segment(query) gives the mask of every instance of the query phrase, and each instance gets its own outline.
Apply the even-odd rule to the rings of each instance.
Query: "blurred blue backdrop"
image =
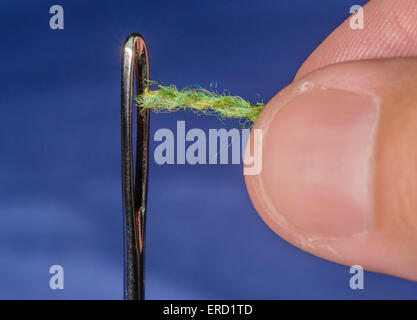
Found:
[[[0,298],[47,299],[121,299],[123,295],[123,240],[120,153],[120,47],[131,32],[140,32],[148,42],[152,79],[179,86],[199,84],[207,88],[213,82],[237,95],[253,100],[259,95],[266,101],[290,81],[305,58],[335,27],[348,17],[350,6],[364,1],[305,0],[237,1],[85,1],[7,1],[0,4],[1,71],[0,80]],[[256,299],[321,298],[332,299],[417,298],[417,284],[392,277],[366,272],[364,290],[349,290],[349,268],[319,259],[288,244],[266,227],[254,210],[247,195],[240,165],[194,166],[186,165],[158,166],[151,158],[146,266],[147,297],[151,299]],[[177,120],[186,120],[186,128],[230,128],[239,126],[236,122],[219,123],[215,117],[199,117],[180,112],[171,115],[151,114],[151,138],[157,128],[175,128]],[[49,288],[49,267],[54,264],[63,265],[65,272],[65,289],[54,291]],[[63,5],[65,15],[65,30],[49,29],[49,7],[55,4]],[[151,142],[152,153],[157,143]]]

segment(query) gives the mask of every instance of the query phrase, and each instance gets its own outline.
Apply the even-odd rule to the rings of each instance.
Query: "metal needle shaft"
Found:
[[[121,101],[122,159],[122,182],[124,213],[125,251],[125,299],[132,300],[139,300],[144,299],[144,256],[145,222],[147,203],[148,158],[149,148],[149,110],[137,114],[137,130],[136,163],[135,178],[133,174],[132,113],[134,75],[136,72],[136,95],[141,94],[148,85],[149,71],[147,49],[144,39],[138,34],[131,34],[126,40],[123,47],[122,58]]]

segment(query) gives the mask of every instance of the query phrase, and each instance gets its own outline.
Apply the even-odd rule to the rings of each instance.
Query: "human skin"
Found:
[[[417,281],[417,62],[417,2],[413,0],[372,0],[364,8],[365,30],[352,30],[349,26],[349,19],[333,32],[312,54],[300,68],[293,82],[275,96],[267,105],[255,123],[254,129],[262,129],[262,171],[257,175],[246,175],[245,179],[249,195],[255,208],[267,225],[281,237],[302,249],[325,259],[348,265],[360,265],[367,269]]]

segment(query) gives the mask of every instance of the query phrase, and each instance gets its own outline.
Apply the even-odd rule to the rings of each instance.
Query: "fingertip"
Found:
[[[417,124],[417,117],[401,115],[404,124],[392,126],[392,116],[388,111],[398,114],[407,108],[403,103],[416,103],[417,97],[407,99],[399,88],[406,86],[406,81],[413,81],[411,76],[417,68],[415,60],[353,62],[335,65],[313,72],[293,83],[270,101],[253,127],[263,132],[262,149],[263,156],[262,171],[257,175],[245,176],[248,191],[255,208],[268,226],[282,237],[302,249],[329,260],[350,265],[359,264],[370,270],[397,275],[411,279],[417,279],[417,252],[415,247],[417,224],[413,224],[409,213],[417,210],[412,188],[397,192],[417,176],[400,176],[395,164],[405,167],[416,163],[417,153],[410,152],[404,157],[404,146],[392,137],[408,143],[417,138],[415,133],[405,132],[406,128]],[[414,202],[414,206],[405,209],[401,199],[407,199],[407,203]]]

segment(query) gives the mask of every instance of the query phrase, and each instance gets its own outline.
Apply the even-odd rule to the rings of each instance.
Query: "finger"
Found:
[[[263,131],[262,155],[263,160],[261,174],[245,176],[248,192],[257,211],[269,227],[285,239],[304,250],[323,258],[347,265],[360,265],[371,270],[417,280],[417,149],[414,144],[417,139],[417,59],[385,59],[336,64],[312,72],[294,82],[271,100],[256,122],[254,128]]]
[[[417,57],[417,1],[413,0],[373,0],[363,7],[363,12],[364,30],[359,29],[353,30],[350,26],[351,16],[340,26],[324,40],[322,44],[315,50],[298,71],[296,78],[299,78],[307,73],[327,65],[340,62],[367,59],[379,58],[402,57]]]

